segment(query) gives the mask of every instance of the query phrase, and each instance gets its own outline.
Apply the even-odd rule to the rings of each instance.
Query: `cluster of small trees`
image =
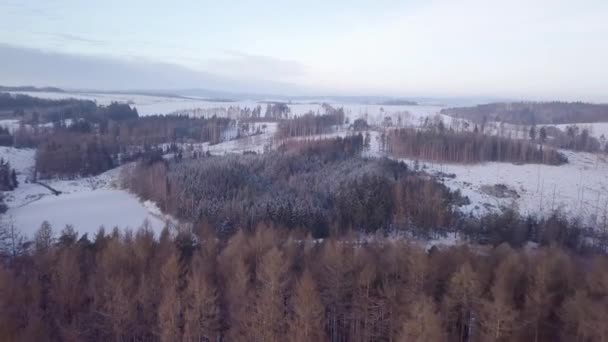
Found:
[[[18,185],[17,177],[16,175],[16,171],[11,167],[10,163],[2,158],[0,158],[0,191],[10,191],[15,189]]]
[[[386,136],[386,150],[394,156],[416,159],[423,159],[441,162],[462,163],[476,163],[489,161],[523,163],[541,163],[555,165],[566,163],[567,159],[564,155],[551,148],[540,146],[523,140],[480,134],[473,132],[456,132],[439,128],[424,130],[418,130],[409,128],[390,130]]]
[[[2,158],[0,158],[0,214],[5,213],[8,209],[8,207],[4,201],[4,191],[11,191],[15,189],[18,185],[17,176],[15,170],[11,167],[10,163]]]
[[[474,122],[483,124],[488,121],[506,122],[511,124],[528,125],[555,124],[587,123],[594,122],[608,122],[608,104],[595,104],[579,102],[512,102],[510,103],[494,103],[478,105],[474,107],[465,107],[444,109],[440,112],[443,114],[470,120]]]
[[[298,141],[283,145],[278,151],[261,155],[215,156],[169,164],[166,160],[153,164],[141,163],[123,176],[124,185],[142,197],[156,202],[163,209],[181,219],[193,222],[209,221],[222,231],[231,232],[238,228],[250,229],[260,222],[269,221],[291,229],[302,228],[318,236],[326,236],[332,231],[344,228],[367,232],[392,229],[398,224],[403,228],[412,226],[429,227],[443,227],[448,225],[453,215],[453,207],[459,196],[433,180],[409,170],[405,164],[385,159],[365,159],[358,157],[363,147],[363,139],[361,134],[349,137],[308,142]]]
[[[281,102],[270,102],[266,104],[266,108],[263,116],[267,119],[275,120],[286,119],[290,116],[291,110],[289,106],[285,103]],[[259,116],[261,108],[255,107],[257,112],[253,115],[254,117]]]
[[[0,126],[0,146],[12,146],[14,143],[14,138],[10,131],[7,127]]]
[[[261,226],[253,233],[240,232],[227,241],[219,240],[202,227],[196,235],[183,230],[173,239],[166,230],[158,239],[148,230],[122,234],[115,230],[110,236],[101,231],[91,241],[85,236],[79,239],[72,229],[66,229],[56,240],[49,225],[44,223],[28,253],[3,260],[0,264],[0,336],[9,341],[330,341],[504,341],[510,340],[549,341],[603,341],[608,337],[605,319],[608,314],[608,258],[604,256],[574,256],[554,247],[544,247],[534,251],[514,250],[505,245],[481,252],[462,247],[424,249],[404,241],[387,241],[379,239],[363,244],[348,238],[319,242]]]

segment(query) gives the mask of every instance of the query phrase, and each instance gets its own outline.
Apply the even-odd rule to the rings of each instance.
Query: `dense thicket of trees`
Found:
[[[63,134],[56,134],[51,137],[44,143],[40,145],[36,152],[35,165],[37,174],[40,178],[61,177],[86,176],[98,174],[107,170],[115,166],[117,162],[113,157],[117,150],[104,140],[93,135],[81,133],[67,133]]]
[[[0,336],[7,341],[416,341],[601,341],[608,339],[605,318],[608,314],[608,258],[604,256],[575,256],[555,247],[543,247],[533,251],[515,250],[505,245],[483,250],[460,247],[426,249],[403,241],[375,240],[366,244],[350,239],[317,241],[260,226],[254,233],[240,232],[227,241],[219,240],[202,228],[196,235],[183,230],[172,239],[167,231],[155,239],[149,229],[127,234],[99,232],[94,238],[78,238],[70,228],[56,236],[49,224],[43,224],[27,254],[3,258],[0,264]]]
[[[144,198],[154,200],[163,209],[179,218],[194,222],[209,221],[223,231],[232,231],[237,228],[250,228],[259,222],[268,221],[292,228],[302,228],[312,232],[315,236],[324,236],[338,227],[366,231],[389,229],[395,226],[440,227],[448,226],[452,220],[454,203],[460,200],[459,195],[451,192],[444,186],[421,174],[409,170],[405,164],[385,159],[365,159],[358,157],[363,146],[363,136],[357,135],[351,137],[309,142],[292,140],[275,152],[262,155],[216,156],[173,163],[159,161],[153,164],[143,162],[123,176],[125,186]]]
[[[343,125],[345,116],[343,110],[339,110],[334,113],[330,114],[317,115],[313,113],[309,113],[287,120],[282,120],[279,124],[277,134],[278,137],[310,136],[320,134],[329,133],[333,131],[332,129],[337,125]]]
[[[464,107],[443,109],[441,113],[447,115],[467,119],[480,124],[490,121],[497,121],[523,125],[586,123],[595,122],[608,122],[608,104],[595,104],[579,102],[512,102],[510,103],[497,103],[483,104],[472,107]]]
[[[521,163],[541,163],[555,165],[566,163],[567,159],[564,155],[551,148],[537,145],[524,140],[512,139],[498,136],[486,135],[473,132],[456,132],[439,127],[426,130],[418,130],[409,128],[390,130],[386,136],[386,150],[393,155],[398,157],[456,163],[476,163],[490,161]]]

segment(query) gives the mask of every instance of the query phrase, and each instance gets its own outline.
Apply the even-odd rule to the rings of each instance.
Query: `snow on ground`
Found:
[[[114,169],[93,177],[85,177],[73,180],[63,180],[55,179],[42,182],[55,190],[62,191],[60,195],[55,195],[47,188],[39,184],[30,182],[34,165],[35,149],[20,149],[9,147],[0,147],[0,157],[8,160],[17,173],[19,185],[15,190],[4,192],[5,201],[9,208],[7,213],[3,215],[2,220],[4,224],[14,224],[24,235],[31,237],[40,226],[44,220],[49,221],[57,233],[69,223],[81,234],[88,233],[90,237],[102,225],[108,230],[118,227],[135,229],[139,227],[147,220],[154,231],[158,234],[165,224],[166,220],[174,222],[172,218],[161,214],[160,210],[152,203],[143,203],[135,196],[126,191],[117,188],[117,184],[120,168]]]
[[[463,209],[477,215],[509,207],[518,208],[521,214],[546,215],[555,210],[559,209],[572,218],[579,218],[588,224],[601,224],[608,208],[608,163],[605,157],[593,154],[562,151],[569,159],[569,164],[555,166],[536,164],[517,165],[508,163],[486,163],[474,165],[428,163],[420,161],[419,165],[442,180],[447,186],[454,190],[459,189],[463,195],[468,196],[472,203]],[[492,192],[492,187],[500,184],[505,185],[504,191]],[[414,161],[406,159],[405,162],[413,167]],[[514,190],[516,194],[508,190]],[[450,174],[455,175],[454,179]]]

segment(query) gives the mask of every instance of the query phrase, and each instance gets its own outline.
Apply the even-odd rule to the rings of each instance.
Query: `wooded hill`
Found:
[[[509,103],[497,103],[483,104],[472,107],[464,107],[443,109],[441,113],[446,115],[469,120],[481,125],[491,121],[496,121],[522,125],[558,124],[579,123],[608,122],[608,104],[595,104],[579,102],[511,102]]]
[[[210,222],[223,233],[231,233],[240,228],[250,229],[260,222],[270,222],[292,229],[303,229],[321,238],[345,228],[366,232],[391,229],[395,225],[423,227],[448,227],[453,219],[454,204],[464,201],[457,193],[450,192],[445,186],[425,176],[409,170],[405,164],[385,159],[364,159],[359,156],[363,146],[363,136],[357,136],[310,142],[293,141],[276,152],[259,155],[214,156],[170,163],[165,160],[143,161],[123,175],[124,185],[142,198],[155,201],[164,211],[190,222]]]

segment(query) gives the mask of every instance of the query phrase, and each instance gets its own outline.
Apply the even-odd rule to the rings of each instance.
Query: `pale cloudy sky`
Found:
[[[237,1],[71,0],[0,0],[0,84],[28,84],[113,89],[160,89],[200,87],[242,91],[332,94],[422,96],[496,96],[529,98],[608,101],[608,1],[604,0],[457,0],[403,1],[380,0]]]

